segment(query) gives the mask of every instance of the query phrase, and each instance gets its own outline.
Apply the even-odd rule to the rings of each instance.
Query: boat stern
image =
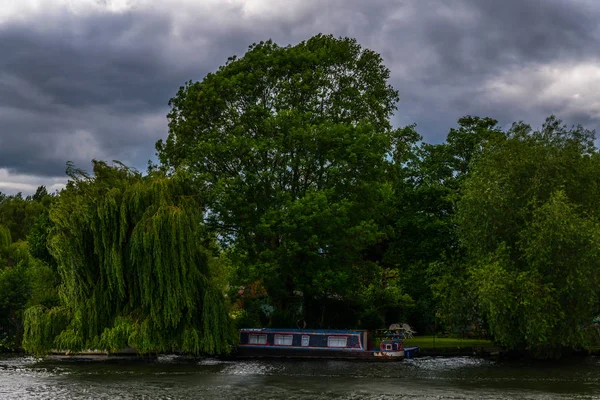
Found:
[[[403,359],[405,356],[405,352],[403,346],[403,339],[393,338],[392,339],[388,339],[380,341],[380,346],[379,350],[373,350],[373,357],[380,357],[386,359]]]

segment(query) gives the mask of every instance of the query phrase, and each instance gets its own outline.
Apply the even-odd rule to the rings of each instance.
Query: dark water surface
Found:
[[[119,364],[112,363],[43,361],[28,357],[0,357],[0,399],[281,399],[474,399],[600,399],[600,359],[594,357],[561,363],[543,364],[509,362],[504,363],[468,357],[444,358],[421,358],[395,363],[375,363],[336,361],[260,361],[226,362],[207,360],[195,363],[179,363],[169,356],[160,357],[157,362]]]

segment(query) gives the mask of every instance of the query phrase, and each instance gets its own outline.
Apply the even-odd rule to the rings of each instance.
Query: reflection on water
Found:
[[[396,363],[379,363],[336,361],[260,361],[226,362],[215,360],[181,363],[175,356],[162,356],[154,362],[136,363],[63,362],[39,360],[31,357],[0,357],[0,399],[188,399],[242,399],[246,398],[269,399],[415,399],[585,399],[600,398],[600,361],[595,357],[554,364],[532,363],[500,363],[471,357],[439,358],[424,357]]]

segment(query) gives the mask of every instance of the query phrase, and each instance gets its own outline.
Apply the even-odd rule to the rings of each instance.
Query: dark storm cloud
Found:
[[[515,69],[534,68],[539,65],[574,61],[578,62],[589,61],[598,63],[597,54],[591,50],[598,45],[597,21],[600,7],[592,3],[553,1],[484,1],[463,1],[439,2],[425,1],[395,22],[387,24],[384,37],[397,39],[390,54],[392,74],[395,70],[404,72],[395,76],[395,85],[401,92],[399,116],[402,123],[418,122],[422,133],[432,141],[442,140],[448,129],[455,120],[464,114],[487,115],[500,119],[505,126],[515,120],[524,119],[535,124],[540,123],[549,113],[562,111],[558,109],[536,107],[532,100],[537,94],[534,86],[529,98],[514,99],[510,102],[503,102],[487,85],[489,79]],[[548,83],[540,80],[539,85],[543,86]]]
[[[440,142],[459,116],[470,114],[496,117],[504,124],[522,119],[539,124],[549,112],[563,112],[566,119],[576,118],[594,128],[598,117],[562,95],[563,86],[551,92],[556,99],[545,100],[538,98],[556,76],[538,72],[541,65],[599,64],[595,50],[598,42],[597,22],[600,6],[591,1],[525,0],[384,1],[334,0],[321,2],[308,0],[272,3],[252,12],[238,4],[197,2],[135,6],[126,11],[117,13],[102,9],[86,13],[76,13],[59,9],[0,23],[0,169],[10,169],[12,173],[51,177],[62,176],[66,161],[71,160],[84,167],[89,166],[90,158],[117,159],[141,169],[153,155],[155,141],[166,136],[167,101],[186,80],[200,80],[207,72],[215,70],[232,54],[242,55],[250,43],[271,38],[283,45],[300,41],[320,32],[356,37],[360,43],[381,53],[392,73],[391,82],[400,92],[401,99],[395,121],[396,125],[418,122],[420,132],[429,141]]]
[[[449,78],[465,80],[474,75],[489,74],[510,64],[531,62],[542,63],[554,61],[559,57],[584,57],[590,54],[590,46],[596,39],[594,30],[597,24],[598,13],[594,10],[583,6],[577,7],[577,3],[551,0],[547,1],[516,0],[448,2],[451,6],[446,7],[446,12],[437,12],[433,9],[424,19],[422,34],[423,41],[432,48],[438,62],[427,66],[426,70],[433,82],[447,82]]]

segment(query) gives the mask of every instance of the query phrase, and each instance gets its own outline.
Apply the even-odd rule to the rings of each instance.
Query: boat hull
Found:
[[[285,349],[273,347],[244,347],[240,346],[232,356],[233,358],[240,359],[276,358],[291,359],[318,359],[341,360],[386,361],[399,361],[405,358],[404,351],[387,352],[381,351],[346,351],[323,349],[303,349],[287,348]]]

